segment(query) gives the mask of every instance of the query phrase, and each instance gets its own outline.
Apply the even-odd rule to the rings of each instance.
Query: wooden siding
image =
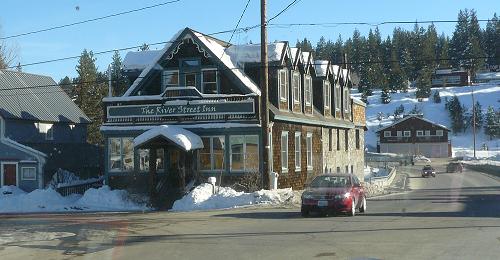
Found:
[[[380,139],[380,143],[418,143],[441,142],[448,142],[448,131],[439,125],[433,124],[415,117],[408,119],[403,121],[379,132]],[[424,134],[426,130],[430,131],[430,136],[425,136],[417,137],[417,130],[422,130]],[[443,136],[436,136],[436,130],[443,130]],[[411,131],[411,137],[404,137],[404,131]],[[384,132],[389,131],[391,132],[391,137],[384,137]],[[401,131],[401,135],[399,138],[397,135],[397,131]]]

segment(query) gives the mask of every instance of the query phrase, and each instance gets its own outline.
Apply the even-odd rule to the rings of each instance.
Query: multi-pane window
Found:
[[[36,180],[36,168],[34,167],[22,167],[21,172],[21,179],[24,180]]]
[[[259,171],[259,156],[258,135],[234,135],[230,137],[230,167],[232,171]]]
[[[224,136],[217,136],[215,137],[202,137],[204,148],[200,150],[200,161],[199,165],[201,170],[219,170],[223,169],[224,153],[224,145],[225,141]]]
[[[331,102],[331,89],[330,84],[329,82],[325,80],[323,85],[324,89],[324,100],[325,108],[329,109]]]
[[[288,93],[288,79],[287,70],[283,69],[285,70],[279,70],[278,79],[279,88],[280,96],[280,100],[283,101],[287,101]]]
[[[411,137],[411,131],[404,131],[404,137]]]
[[[360,130],[358,129],[355,130],[356,145],[356,149],[360,149]]]
[[[436,130],[436,136],[443,136],[443,130]]]
[[[391,137],[391,131],[384,131],[384,137]]]
[[[425,136],[430,136],[431,134],[430,135],[431,131],[429,130],[425,130]]]
[[[348,141],[349,135],[348,136],[349,131],[348,133],[349,130],[347,129],[346,128],[344,137],[345,143],[345,151],[348,151],[349,147],[349,139]]]
[[[109,145],[108,143],[109,151],[109,171],[132,171],[134,168],[134,157],[133,138],[109,138]]]
[[[306,150],[307,163],[307,167],[308,169],[312,169],[313,168],[312,159],[312,133],[307,133],[306,138]]]
[[[288,132],[282,132],[281,137],[281,163],[282,171],[287,171],[288,169]]]
[[[149,172],[150,153],[150,149],[138,149],[138,151],[139,171],[144,172]],[[156,149],[156,172],[163,172],[164,170],[164,150],[162,149]]]
[[[402,131],[397,131],[396,134],[397,132],[397,137],[402,137]]]
[[[217,70],[215,69],[210,69],[206,70],[202,70],[202,93],[207,94],[217,94]]]
[[[333,129],[330,128],[329,131],[328,139],[329,141],[329,151],[332,151],[333,149],[333,137],[332,135]]]
[[[337,82],[337,84],[335,84],[335,109],[338,111],[340,111],[341,105],[341,99],[340,90],[340,86]]]
[[[336,138],[337,142],[337,150],[340,150],[340,129],[337,129],[337,140]]]
[[[298,170],[300,170],[301,166],[301,134],[300,132],[296,132],[295,135],[295,168]]]
[[[292,74],[292,83],[293,95],[293,99],[295,104],[300,104],[301,98],[301,93],[300,88],[301,86],[300,73],[295,71]]]
[[[196,73],[186,73],[184,74],[185,80],[185,86],[191,87],[195,87],[197,86],[196,81]]]
[[[164,70],[162,76],[162,93],[166,88],[171,87],[177,87],[179,84],[179,71],[177,70]]]
[[[423,132],[424,134],[423,130],[417,130],[416,135],[418,136],[416,137],[420,137],[423,136]]]
[[[306,105],[310,105],[312,102],[312,80],[311,76],[307,75],[305,75],[304,82],[304,91],[305,101]]]

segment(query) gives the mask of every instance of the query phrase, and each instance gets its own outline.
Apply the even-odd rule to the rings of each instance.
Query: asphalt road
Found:
[[[341,216],[301,218],[298,208],[259,208],[186,213],[159,212],[140,214],[111,214],[0,216],[0,259],[205,259],[422,259],[498,259],[500,255],[500,181],[483,174],[471,171],[453,174],[439,173],[436,178],[420,178],[419,173],[420,165],[403,169],[409,174],[406,192],[369,199],[367,207],[368,212],[354,217]],[[443,171],[442,165],[437,171]]]

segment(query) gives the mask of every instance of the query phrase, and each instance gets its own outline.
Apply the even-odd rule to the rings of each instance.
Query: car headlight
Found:
[[[337,199],[337,200],[349,198],[351,196],[350,192],[348,192],[344,194],[339,194],[335,195],[335,199]]]
[[[304,193],[302,196],[303,199],[313,199],[313,195],[308,193]]]

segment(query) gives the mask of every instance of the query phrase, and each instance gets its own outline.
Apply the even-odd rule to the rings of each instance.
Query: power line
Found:
[[[269,22],[275,19],[285,12],[291,7],[301,1],[302,0],[294,0],[283,9],[274,16],[272,18],[268,19],[266,23],[270,23]]]
[[[87,84],[97,84],[106,83],[110,80],[100,80],[81,82],[74,82],[62,84],[53,84],[30,86],[26,87],[6,88],[0,89],[0,91],[15,90],[30,89],[51,87],[60,86],[73,86]],[[428,59],[412,59],[406,60],[406,62],[437,61],[463,60],[480,59],[493,58],[497,57],[481,56],[477,57],[471,57],[454,59],[450,58]],[[367,64],[382,63],[380,64],[388,63],[392,63],[401,62],[401,60],[378,60],[376,61],[366,61],[354,62],[340,63],[337,65],[352,65]],[[233,70],[244,69],[240,67],[232,67],[234,68],[213,69],[219,72],[228,71]],[[277,68],[281,67],[281,65],[269,65],[268,68]],[[189,72],[179,72],[179,76],[190,74]],[[120,82],[125,80],[119,79],[112,79],[113,82]],[[251,66],[256,69],[262,65],[255,65],[257,66]],[[323,65],[318,63],[314,63],[310,65]],[[42,91],[37,93],[43,93]],[[0,95],[1,97],[6,95]],[[143,77],[137,77],[140,78],[145,78]],[[18,94],[12,94],[15,95],[20,95]]]
[[[104,16],[90,19],[72,23],[56,26],[43,29],[36,30],[24,33],[17,34],[4,37],[1,37],[0,40],[2,40],[19,37],[44,32],[50,31],[63,28],[96,21],[105,19],[122,15],[141,11],[158,7],[182,1],[180,0],[171,0],[173,1],[169,1],[153,5],[135,9],[121,12]]]
[[[412,24],[445,23],[457,23],[459,20],[426,20],[420,21],[416,20],[414,21],[393,21],[371,22],[332,22],[310,23],[279,23],[269,24],[269,26],[281,27],[304,26],[329,26],[350,25],[359,25],[376,26],[392,24]],[[490,21],[490,19],[478,19],[477,22],[485,22]]]
[[[243,11],[240,16],[238,21],[234,29],[228,42],[231,43],[232,37],[233,39],[234,34],[238,28],[239,25],[248,7],[251,0],[248,0],[245,6]]]
[[[80,58],[83,55],[74,55],[76,56],[71,56],[60,58],[29,63],[21,64],[19,65],[6,67],[6,69],[13,69],[19,66],[24,67],[49,63],[67,60],[76,59]],[[256,25],[254,26],[249,26],[247,27],[228,30],[225,30],[207,34],[200,33],[205,36],[210,36],[222,34],[231,33],[235,31],[238,33],[245,33],[253,29],[259,27]],[[117,51],[122,51],[127,50],[136,49],[142,46],[142,45],[138,45],[127,47],[115,49],[111,49],[97,52],[93,52],[94,55],[100,55]],[[150,46],[160,45],[163,44],[180,42],[183,40],[177,40],[173,41],[165,41],[147,44]]]

